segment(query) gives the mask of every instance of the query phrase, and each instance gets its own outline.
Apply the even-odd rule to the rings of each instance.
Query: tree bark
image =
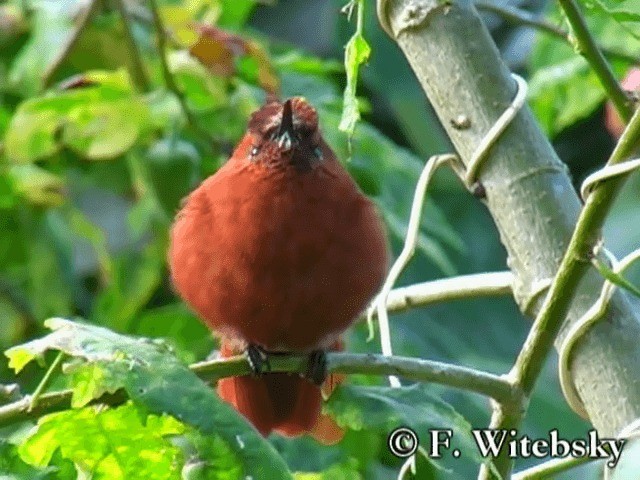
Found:
[[[467,0],[378,0],[378,16],[383,27],[402,49],[459,155],[465,164],[485,134],[509,105],[515,94],[516,86],[496,47],[473,5]],[[544,300],[545,281],[554,276],[575,226],[581,204],[571,183],[567,170],[538,126],[529,108],[525,106],[495,145],[479,173],[479,178],[486,191],[486,204],[495,222],[508,253],[507,264],[515,275],[514,298],[526,315],[535,316]],[[624,292],[616,292],[606,315],[577,343],[572,356],[572,377],[592,422],[601,436],[614,437],[621,428],[640,416],[640,322]],[[591,268],[578,286],[563,328],[555,343],[558,348],[569,324],[576,321],[596,300],[602,284],[601,276]],[[459,129],[461,115],[469,119],[469,129]]]

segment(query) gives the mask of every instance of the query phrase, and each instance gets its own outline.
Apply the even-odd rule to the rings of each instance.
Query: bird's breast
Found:
[[[329,343],[352,322],[378,288],[387,269],[386,240],[377,214],[371,202],[363,196],[345,172],[341,175],[320,170],[299,173],[277,172],[267,175],[249,170],[224,168],[206,181],[189,199],[173,230],[171,258],[174,283],[185,300],[202,316],[210,327],[225,334],[272,349],[306,350],[316,348],[322,343]]]

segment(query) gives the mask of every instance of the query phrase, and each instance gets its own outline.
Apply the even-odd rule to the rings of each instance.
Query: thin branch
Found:
[[[464,367],[427,360],[402,357],[387,357],[371,354],[353,354],[328,352],[327,357],[327,367],[329,372],[350,374],[389,375],[398,375],[415,381],[436,383],[487,396],[506,404],[519,404],[522,394],[504,377]],[[41,395],[36,406],[29,411],[30,397],[0,407],[0,427],[70,408],[72,393],[71,389]],[[245,356],[236,356],[228,358],[197,363],[189,366],[203,381],[211,382],[225,377],[251,374],[250,366]],[[274,356],[270,358],[271,372],[303,372],[307,369],[308,357],[304,355]],[[95,402],[116,405],[123,403],[127,398],[123,391],[102,397]]]
[[[625,123],[631,118],[633,112],[631,100],[624,91],[613,73],[610,66],[600,50],[589,30],[585,20],[575,0],[558,0],[564,12],[571,27],[573,35],[570,38],[581,54],[588,62],[614,105],[618,113]]]
[[[62,362],[65,357],[65,352],[60,351],[40,382],[37,386],[35,391],[30,397],[29,411],[32,411],[37,405],[40,398],[45,390],[49,385],[53,375],[60,366]]]
[[[189,125],[200,135],[209,140],[211,140],[209,133],[202,129],[198,124],[197,120],[189,107],[185,96],[175,81],[175,79],[168,65],[167,58],[167,33],[160,16],[156,0],[149,0],[149,5],[151,12],[156,33],[161,69],[166,86],[176,97],[183,113]]]
[[[135,83],[144,93],[150,90],[150,83],[144,67],[144,63],[141,57],[140,52],[134,38],[130,19],[128,15],[128,12],[123,0],[115,0],[115,3],[123,23],[124,35],[130,55],[131,69],[131,73]]]
[[[566,458],[554,459],[516,473],[510,478],[513,480],[537,480],[545,478],[549,478],[553,475],[564,472],[568,470],[573,469],[579,466],[599,459],[587,456],[577,457],[572,457],[570,456]]]
[[[425,306],[446,301],[505,295],[511,294],[514,275],[509,271],[464,275],[420,283],[394,289],[390,293],[387,300],[386,308],[389,313],[403,311],[420,306]],[[366,314],[362,314],[360,320],[366,320]]]
[[[590,264],[588,260],[599,237],[599,232],[618,193],[629,173],[613,177],[594,188],[581,212],[567,249],[545,299],[513,368],[510,375],[515,384],[520,385],[526,397],[530,396],[539,375],[552,348],[556,337],[567,315],[578,285],[589,269]],[[633,153],[640,137],[640,109],[635,113],[608,161],[607,166],[616,165],[629,158]],[[515,410],[499,409],[494,412],[491,423],[491,428],[510,429],[518,427],[525,412]],[[508,471],[511,463],[505,448],[494,461],[497,468],[502,472]]]
[[[92,18],[96,12],[100,4],[100,0],[90,0],[90,3],[86,6],[84,11],[78,20],[78,23],[75,29],[67,40],[62,49],[50,65],[46,69],[42,77],[42,84],[44,88],[49,86],[59,69],[66,60],[79,40],[82,34],[89,24]]]
[[[496,3],[488,2],[481,0],[473,2],[478,10],[494,13],[509,23],[531,27],[542,32],[547,33],[573,46],[569,32],[523,9],[506,5],[500,5]],[[598,47],[607,56],[627,61],[634,64],[640,62],[640,57],[632,55],[624,51],[614,48],[599,45]]]

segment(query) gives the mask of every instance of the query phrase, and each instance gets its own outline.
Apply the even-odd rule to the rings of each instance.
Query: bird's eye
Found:
[[[259,152],[259,148],[257,146],[253,146],[250,152],[250,156],[252,157],[256,156]]]
[[[323,154],[321,148],[318,146],[313,149],[313,153],[318,160],[322,160],[323,158]]]

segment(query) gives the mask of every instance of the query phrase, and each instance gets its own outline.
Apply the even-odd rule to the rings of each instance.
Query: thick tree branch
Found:
[[[519,404],[521,396],[520,391],[504,378],[500,376],[459,366],[426,360],[402,357],[387,357],[371,354],[329,353],[327,355],[327,367],[329,372],[346,374],[395,375],[411,380],[441,384],[487,396],[506,404]],[[37,403],[33,406],[29,395],[20,400],[0,407],[0,427],[38,417],[48,413],[69,409],[72,393],[71,389],[39,395]],[[250,366],[245,356],[238,356],[229,358],[196,363],[189,367],[202,379],[209,383],[225,377],[251,374]],[[307,368],[308,357],[304,355],[270,357],[271,372],[304,372]],[[127,398],[123,391],[115,394],[103,396],[96,402],[111,405],[122,404]]]
[[[378,13],[382,25],[404,52],[463,162],[467,164],[477,146],[511,101],[515,93],[515,85],[489,34],[469,0],[378,0]],[[486,191],[486,203],[495,221],[509,255],[508,264],[514,274],[513,294],[522,311],[533,316],[541,312],[545,290],[539,287],[554,277],[570,243],[582,207],[564,167],[541,131],[528,108],[523,108],[495,146],[478,176]],[[602,436],[611,436],[640,415],[640,385],[636,373],[640,368],[640,324],[624,293],[617,292],[604,318],[588,332],[573,351],[572,373],[574,382],[592,422]],[[546,325],[551,329],[542,333],[544,341],[538,342],[524,377],[531,388],[546,357],[547,350],[564,318],[570,323],[580,318],[597,297],[604,279],[579,258],[573,258],[570,276],[576,280],[559,279],[566,288],[555,287],[557,296],[551,295],[548,301],[553,303],[555,316]],[[580,247],[571,252],[586,255],[599,238],[597,228],[609,207],[593,209],[586,228],[580,227]],[[604,183],[587,203],[611,202],[622,179]],[[500,416],[516,419],[522,418],[525,410],[497,404]],[[508,477],[512,462],[504,456],[494,462],[503,476]],[[463,130],[454,128],[451,121],[464,114],[470,121],[469,129]],[[497,414],[492,421],[492,427],[502,425]],[[565,332],[560,332],[555,345],[561,344]]]

